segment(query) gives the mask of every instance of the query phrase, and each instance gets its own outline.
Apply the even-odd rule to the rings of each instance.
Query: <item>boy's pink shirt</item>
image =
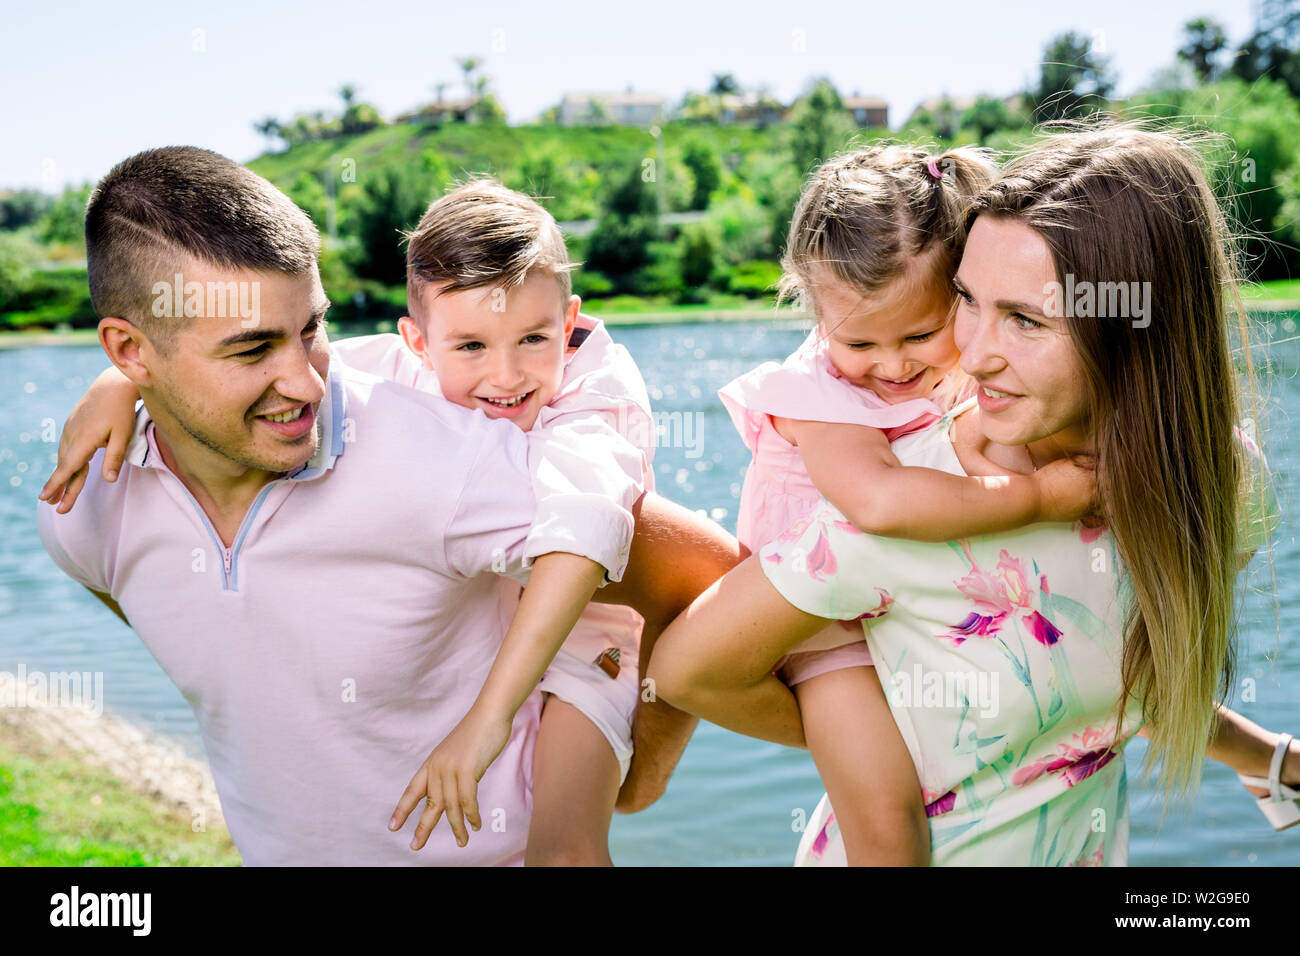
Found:
[[[92,590],[109,594],[195,711],[230,831],[247,865],[474,865],[522,862],[531,809],[532,752],[540,713],[540,694],[533,693],[516,716],[510,741],[478,786],[484,826],[461,850],[444,822],[419,853],[408,849],[418,809],[400,833],[387,831],[388,816],[433,743],[445,737],[469,708],[487,675],[508,624],[516,586],[490,572],[504,568],[518,578],[534,513],[526,438],[515,426],[333,363],[318,418],[320,449],[304,468],[263,488],[230,548],[225,548],[189,492],[161,461],[148,413],[141,409],[126,464],[115,484],[103,483],[97,455],[78,505],[66,516],[40,504],[37,529],[58,567]]]
[[[652,460],[656,435],[647,390],[638,368],[624,347],[614,343],[600,320],[580,314],[574,329],[581,330],[582,342],[568,351],[561,385],[528,434],[529,464],[537,510],[524,552],[526,567],[535,557],[554,551],[580,554],[606,567],[609,581],[620,581],[626,568],[634,528],[633,505],[653,484]],[[425,367],[396,334],[387,333],[332,342],[333,354],[356,368],[432,394],[441,394],[435,372]]]

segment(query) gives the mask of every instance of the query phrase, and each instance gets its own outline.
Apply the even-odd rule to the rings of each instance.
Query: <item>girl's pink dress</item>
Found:
[[[916,399],[890,405],[872,391],[847,382],[830,361],[816,330],[783,363],[767,362],[721,388],[718,394],[753,458],[742,487],[736,536],[753,554],[806,517],[823,501],[809,476],[798,448],[783,439],[773,426],[772,416],[798,420],[862,425],[882,430],[890,441],[931,425],[943,411],[930,399]],[[854,622],[838,622],[799,645],[778,665],[781,678],[791,685],[837,669],[873,664],[860,625]]]

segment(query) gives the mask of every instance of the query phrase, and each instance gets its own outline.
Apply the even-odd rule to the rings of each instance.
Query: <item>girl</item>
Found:
[[[900,465],[889,442],[934,423],[963,387],[951,322],[955,296],[951,278],[959,253],[963,212],[973,197],[995,179],[996,169],[978,149],[957,149],[938,155],[900,146],[879,146],[835,158],[816,170],[795,210],[783,264],[782,296],[810,300],[818,326],[803,345],[780,366],[770,362],[725,386],[719,393],[754,458],[742,489],[738,529],[741,544],[754,553],[809,514],[825,495],[857,527],[872,533],[933,541],[1006,530],[1038,521],[1073,520],[1086,514],[1093,493],[1090,473],[1064,460],[1031,476],[989,482]],[[837,814],[851,864],[925,863],[929,852],[923,807],[906,748],[888,727],[886,702],[858,623],[834,624],[798,646],[777,666],[797,697],[807,743]],[[818,555],[799,555],[797,560],[813,563]]]
[[[1240,410],[1225,315],[1234,288],[1227,233],[1194,148],[1173,135],[1120,127],[1053,136],[1022,158],[976,200],[955,283],[960,299],[954,331],[963,369],[979,383],[976,396],[956,405],[931,427],[899,440],[894,449],[903,462],[945,469],[955,479],[991,462],[1011,478],[1034,475],[1072,453],[1095,457],[1105,530],[1054,524],[934,545],[862,534],[826,503],[713,586],[659,640],[649,671],[663,697],[710,720],[716,703],[744,692],[768,705],[749,712],[748,733],[781,740],[796,703],[769,671],[782,655],[835,619],[862,619],[882,683],[890,687],[889,712],[871,725],[844,728],[864,738],[901,732],[925,793],[933,862],[948,864],[1116,865],[1126,862],[1128,822],[1123,747],[1143,722],[1168,793],[1185,792],[1196,781],[1204,753],[1233,766],[1249,786],[1268,776],[1267,814],[1281,821],[1300,781],[1300,749],[1287,734],[1271,734],[1216,704],[1231,681],[1233,591],[1237,571],[1277,525],[1262,458],[1232,430]],[[1149,323],[1055,309],[1042,295],[1069,275],[1078,283],[1148,280],[1160,317]],[[852,837],[822,803],[804,834],[800,862],[827,864]],[[989,709],[965,699],[931,699],[925,676],[971,676],[1000,689]]]

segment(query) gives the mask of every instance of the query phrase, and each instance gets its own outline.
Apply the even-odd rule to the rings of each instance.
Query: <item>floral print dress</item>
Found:
[[[863,535],[827,503],[762,550],[759,561],[772,584],[793,606],[827,619],[860,619],[894,718],[914,760],[930,824],[932,861],[935,865],[1124,865],[1127,861],[1128,821],[1123,748],[1141,725],[1140,707],[1132,700],[1117,727],[1123,616],[1118,556],[1108,532],[1063,524],[1041,524],[1008,533],[937,544]],[[901,462],[964,475],[949,439],[953,419],[974,405],[970,400],[954,408],[929,430],[904,437],[892,446]],[[801,865],[843,865],[845,854],[825,796],[809,821],[795,861]],[[1249,524],[1248,547],[1256,547],[1271,533],[1275,516],[1271,498]]]

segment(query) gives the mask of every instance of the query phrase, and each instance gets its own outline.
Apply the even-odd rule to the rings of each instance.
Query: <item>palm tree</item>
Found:
[[[458,58],[456,62],[463,74],[467,95],[472,99],[474,95],[474,89],[472,79],[472,74],[482,65],[482,59],[478,57],[466,57],[464,58]]]

